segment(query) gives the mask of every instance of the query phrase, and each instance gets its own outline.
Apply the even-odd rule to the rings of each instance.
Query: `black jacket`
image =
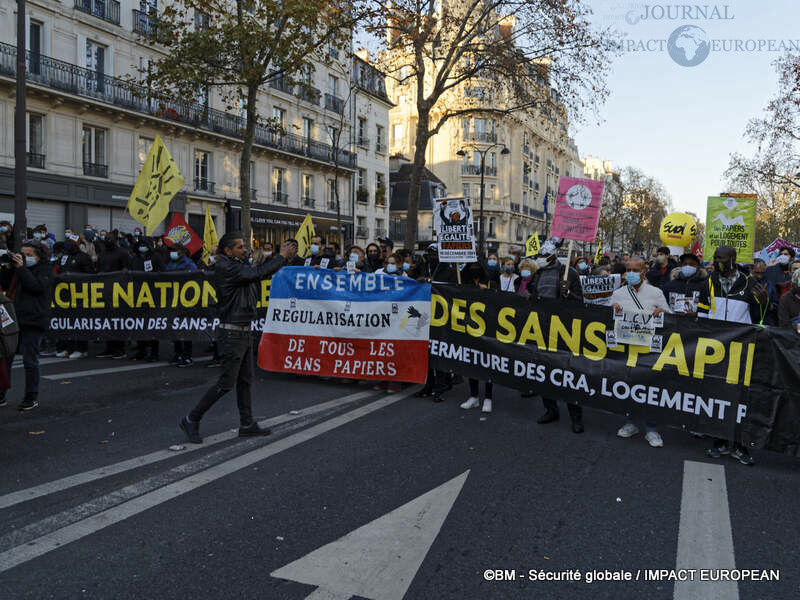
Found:
[[[581,285],[578,273],[576,269],[570,267],[567,277],[568,287],[567,299],[575,301],[582,301],[583,297]],[[537,269],[526,289],[531,295],[531,300],[536,300],[540,298],[539,293],[539,283],[543,273],[556,267],[552,265],[547,267]],[[558,286],[563,279],[564,273],[566,265],[557,262],[558,268]],[[515,283],[515,291],[519,289],[520,278]],[[559,290],[556,300],[562,297]]]
[[[144,254],[137,251],[135,255],[131,259],[129,265],[129,270],[134,271],[145,271],[160,272],[164,270],[166,265],[160,253],[151,250]],[[146,269],[146,262],[150,260],[150,269]]]
[[[241,325],[248,324],[257,317],[256,306],[258,300],[255,283],[272,275],[285,265],[286,261],[282,256],[278,255],[252,266],[244,261],[223,256],[219,257],[215,264],[214,275],[214,282],[217,293],[217,312],[220,322]]]
[[[679,266],[677,262],[670,258],[666,264],[666,269],[662,274],[661,267],[656,264],[651,269],[646,272],[646,279],[650,284],[663,290],[664,286],[670,282],[671,278],[671,274],[674,269]]]
[[[106,245],[102,253],[98,256],[97,265],[97,273],[103,273],[123,270],[128,268],[131,260],[129,253],[115,244],[110,247]]]
[[[691,298],[696,306],[701,296],[708,289],[708,274],[705,270],[699,267],[695,275],[688,279],[681,277],[680,266],[672,270],[670,281],[661,288],[669,304],[670,308],[673,312],[684,313],[686,308],[680,307],[676,310],[675,302],[677,297],[682,297]]]
[[[19,326],[38,329],[43,331],[48,329],[51,302],[53,295],[53,282],[54,278],[52,267],[49,262],[39,262],[32,267],[19,267],[11,271],[12,288],[8,294],[14,298],[14,305]]]
[[[62,254],[56,263],[57,269],[59,274],[76,273],[95,273],[95,267],[91,257],[83,251],[73,248],[70,252]]]

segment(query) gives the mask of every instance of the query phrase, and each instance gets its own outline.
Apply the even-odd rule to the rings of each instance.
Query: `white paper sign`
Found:
[[[472,209],[468,198],[457,197],[436,199],[433,212],[435,230],[437,237],[439,261],[445,263],[468,263],[477,261],[475,245]]]
[[[144,271],[147,272],[151,272],[153,269],[151,260],[145,260],[144,263]]]
[[[4,328],[14,323],[13,319],[5,307],[5,306],[0,305],[0,325]]]
[[[330,259],[326,257],[327,258],[322,258],[320,261],[320,268],[324,268],[323,269],[328,267],[330,260]]]
[[[582,288],[584,303],[587,304],[601,305],[606,306],[610,305],[610,298],[614,291],[621,286],[621,278],[620,274],[612,274],[608,275],[581,275],[580,280]]]
[[[624,311],[623,318],[615,321],[615,326],[616,342],[619,344],[626,344],[650,347],[651,345],[652,337],[655,333],[656,325],[656,320],[651,313],[643,311]]]

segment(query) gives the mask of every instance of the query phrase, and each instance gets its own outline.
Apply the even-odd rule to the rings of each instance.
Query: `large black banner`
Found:
[[[731,439],[736,433],[747,446],[800,455],[800,338],[791,330],[757,327],[667,314],[662,331],[663,347],[659,353],[645,347],[620,345],[616,348],[606,347],[605,331],[614,329],[611,308],[552,301],[530,303],[519,296],[451,285],[434,285],[432,292],[430,366],[485,380],[523,391],[533,390],[545,397],[573,402],[642,420]]]
[[[213,285],[211,273],[198,271],[166,273],[118,272],[95,275],[72,274],[56,277],[51,310],[50,333],[57,337],[73,340],[157,339],[170,340],[200,338],[211,339],[214,329],[219,322],[216,316],[216,291]],[[270,279],[253,284],[252,293],[257,298],[258,318],[251,323],[252,331],[261,332],[269,297]]]

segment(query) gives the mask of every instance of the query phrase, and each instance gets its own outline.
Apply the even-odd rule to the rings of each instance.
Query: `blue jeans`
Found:
[[[39,367],[39,356],[41,340],[44,333],[41,329],[29,328],[23,326],[20,330],[17,353],[22,355],[25,372],[25,399],[35,399],[38,394],[40,374]],[[6,359],[9,382],[11,382],[13,356]]]

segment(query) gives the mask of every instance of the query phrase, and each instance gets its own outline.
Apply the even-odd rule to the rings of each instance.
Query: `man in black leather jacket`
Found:
[[[292,259],[297,253],[297,241],[291,240],[283,243],[279,255],[252,266],[247,261],[247,252],[241,232],[232,232],[224,235],[219,242],[220,255],[215,264],[214,281],[217,294],[217,309],[220,322],[217,328],[217,340],[222,358],[223,371],[217,383],[207,391],[193,410],[180,421],[179,425],[191,443],[203,443],[199,431],[199,423],[206,411],[222,396],[236,387],[237,403],[240,414],[239,437],[266,435],[270,433],[270,429],[263,429],[253,420],[251,402],[251,386],[253,375],[253,354],[251,340],[251,323],[257,316],[256,308],[257,298],[253,284],[271,276]]]

